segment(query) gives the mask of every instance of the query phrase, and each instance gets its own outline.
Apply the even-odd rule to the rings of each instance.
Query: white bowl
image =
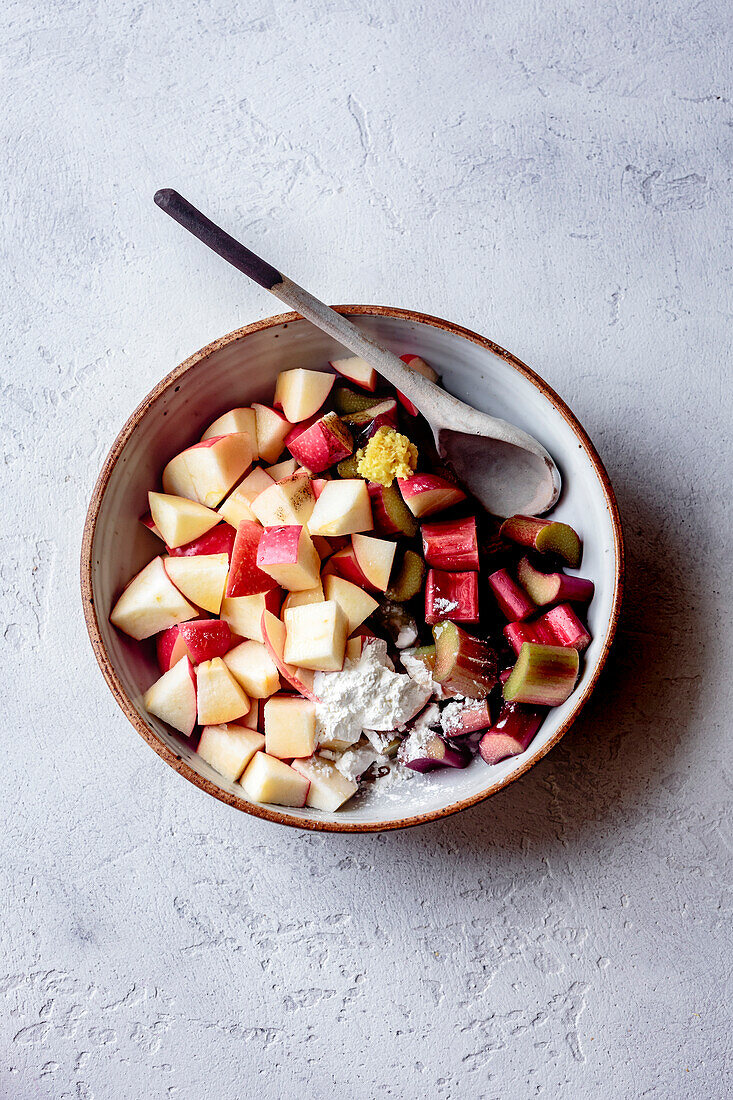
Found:
[[[228,334],[192,356],[165,378],[132,414],[113,445],[95,487],[85,524],[81,568],[85,618],[95,654],[112,693],[135,728],[170,766],[210,794],[246,812],[286,825],[337,831],[374,831],[423,823],[476,804],[523,774],[559,740],[573,722],[593,689],[610,648],[621,604],[623,544],[616,502],[604,468],[587,435],[569,409],[539,377],[508,352],[475,333],[439,319],[405,310],[371,306],[337,307],[399,354],[417,352],[439,371],[447,390],[478,408],[514,423],[539,439],[560,466],[564,489],[553,515],[575,526],[584,541],[583,575],[593,579],[597,588],[588,613],[593,639],[585,655],[582,676],[571,698],[551,712],[526,752],[489,768],[478,758],[465,770],[448,769],[418,776],[385,789],[370,787],[334,815],[247,802],[239,785],[227,781],[206,764],[185,740],[143,710],[142,695],[159,674],[151,644],[140,646],[116,632],[107,619],[114,600],[126,581],[158,551],[159,541],[138,522],[147,507],[147,490],[157,485],[165,461],[198,438],[209,422],[230,407],[271,400],[277,372],[294,367],[321,368],[344,349],[295,314],[272,317]]]

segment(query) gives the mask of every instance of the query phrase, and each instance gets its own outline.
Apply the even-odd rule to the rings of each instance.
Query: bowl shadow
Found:
[[[449,818],[400,834],[409,844],[433,835],[435,842],[445,842],[449,836],[476,849],[519,848],[531,841],[533,849],[572,845],[586,838],[590,829],[607,830],[619,822],[629,825],[650,813],[660,785],[669,796],[678,793],[685,779],[673,765],[677,753],[685,752],[705,677],[704,610],[698,605],[702,582],[695,569],[701,531],[670,526],[670,515],[632,489],[622,486],[616,488],[626,541],[626,583],[623,609],[614,645],[598,685],[578,720],[557,746],[523,776],[480,805]]]

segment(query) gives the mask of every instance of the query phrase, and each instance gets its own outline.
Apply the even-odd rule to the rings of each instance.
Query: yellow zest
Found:
[[[381,426],[364,447],[357,452],[357,469],[359,474],[368,480],[389,487],[395,478],[408,478],[413,474],[417,464],[418,452],[416,447],[407,437],[388,426]]]

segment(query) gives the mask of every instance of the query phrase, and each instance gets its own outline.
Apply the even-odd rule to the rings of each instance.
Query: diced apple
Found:
[[[280,690],[280,681],[278,669],[270,653],[264,643],[253,640],[245,640],[223,656],[228,669],[251,699],[267,698]]]
[[[331,555],[323,568],[323,575],[335,574],[341,576],[362,588],[368,589],[372,587],[360,567],[357,560],[353,545],[349,544]]]
[[[115,605],[110,615],[110,620],[115,627],[136,640],[142,640],[179,623],[197,617],[198,611],[181,593],[168,576],[161,557],[156,557],[128,583]]]
[[[435,370],[420,357],[412,354],[402,355],[401,359],[414,371],[422,375],[432,382],[437,383],[440,377]],[[412,401],[411,401],[401,392],[397,390],[397,397],[407,412],[414,416],[418,415],[419,411]]]
[[[152,521],[168,547],[178,547],[191,542],[204,534],[219,523],[221,518],[216,512],[195,501],[179,496],[150,492],[148,496]]]
[[[291,767],[310,783],[306,803],[309,807],[327,812],[334,812],[358,791],[358,783],[343,776],[331,762],[317,755],[306,759],[295,759]]]
[[[275,527],[267,527],[260,541],[257,556],[257,566],[288,591],[300,591],[314,588],[319,582],[320,574],[320,558],[305,527],[297,525]]]
[[[375,391],[377,384],[377,374],[374,368],[361,357],[350,357],[330,361],[330,366],[341,375],[362,388],[371,392]]]
[[[377,601],[360,587],[337,575],[328,575],[325,579],[325,600],[334,601],[341,607],[346,617],[347,623],[347,634],[351,634],[357,627],[377,609],[379,605]]]
[[[279,613],[282,596],[281,590],[276,586],[267,591],[236,597],[225,597],[222,602],[220,616],[229,626],[233,634],[243,638],[264,642],[261,627],[262,612],[267,610],[275,615]]]
[[[251,708],[247,715],[241,720],[241,724],[249,729],[255,730],[264,735],[264,718],[263,714],[264,700],[261,699],[257,700],[251,700]]]
[[[163,473],[163,486],[165,493],[186,497],[214,509],[242,476],[246,473],[252,462],[252,447],[248,433],[236,433],[211,438],[194,445],[173,458],[166,466]]]
[[[231,781],[238,780],[256,752],[263,750],[265,740],[262,734],[238,724],[230,723],[207,726],[203,729],[197,752],[213,769]]]
[[[191,657],[184,638],[181,632],[181,624],[177,624],[161,632],[156,639],[156,652],[158,664],[162,673],[167,672],[170,668],[184,657]]]
[[[197,701],[196,682],[194,671],[190,661],[186,658],[177,662],[158,680],[150,687],[143,697],[143,704],[148,711],[167,723],[185,736],[189,736],[193,731],[196,723]]]
[[[338,671],[343,667],[347,630],[347,618],[340,605],[334,600],[327,600],[322,603],[305,605],[287,610],[284,614],[286,637],[283,657],[286,663],[303,668],[321,671]]]
[[[396,543],[391,541],[376,538],[355,532],[352,536],[352,543],[357,562],[370,586],[382,592],[386,591],[388,586],[396,549]]]
[[[194,664],[222,656],[228,651],[231,645],[231,631],[227,623],[217,619],[201,619],[181,624],[178,628],[182,640],[188,650],[188,654]]]
[[[314,545],[322,561],[328,557],[333,553],[333,548],[329,540],[328,540],[322,536],[312,536]]]
[[[268,467],[267,474],[275,481],[279,481],[294,474],[298,468],[298,463],[293,457],[282,461],[275,465]]]
[[[274,587],[272,578],[260,570],[257,564],[258,547],[264,530],[259,524],[243,520],[238,527],[232,554],[226,593],[226,597],[238,597],[266,591]]]
[[[335,380],[335,375],[298,368],[279,373],[276,384],[274,404],[282,409],[287,420],[292,424],[305,420],[316,413],[322,406],[330,392]]]
[[[378,402],[367,409],[343,415],[344,422],[362,439],[368,440],[378,432],[380,428],[389,428],[396,429],[398,425],[398,411],[396,399],[388,398]]]
[[[210,425],[202,436],[202,441],[223,435],[244,433],[249,434],[253,460],[257,459],[259,455],[257,444],[256,421],[256,414],[254,409],[250,407],[239,407],[231,410],[221,416]]]
[[[479,563],[476,518],[472,516],[461,520],[446,520],[423,524],[421,528],[424,556],[428,565],[451,571],[479,570]]]
[[[226,553],[216,555],[200,555],[189,557],[171,557],[164,559],[164,566],[170,579],[186,598],[205,610],[218,615],[225,590],[229,568],[229,561]]]
[[[244,773],[240,781],[247,797],[254,801],[299,808],[305,806],[310,784],[309,780],[283,762],[260,751],[256,753]]]
[[[284,448],[284,442],[293,425],[276,410],[264,405],[256,403],[253,406],[256,416],[257,444],[260,459],[269,463],[276,463]]]
[[[338,481],[331,481],[326,484],[316,502],[308,524],[310,534],[328,537],[368,531],[372,529],[371,507],[366,482],[360,479],[346,479]]]
[[[140,517],[140,522],[155,535],[159,538],[163,537],[157,528],[149,511]]]
[[[261,626],[265,644],[273,659],[281,676],[302,695],[306,698],[316,703],[320,701],[313,691],[313,672],[306,669],[298,669],[284,661],[284,651],[286,640],[286,629],[284,623],[272,613],[267,610],[263,612]]]
[[[310,589],[292,592],[288,593],[283,602],[282,607],[283,612],[289,608],[315,603],[323,602],[325,598],[323,586],[320,580],[318,584]]]
[[[428,570],[425,594],[425,621],[430,624],[439,623],[447,620],[472,623],[479,622],[478,572],[461,572],[455,573],[432,568]]]
[[[286,478],[268,488],[252,501],[251,508],[260,523],[265,527],[273,527],[291,525],[307,525],[312,515],[316,502],[310,477],[305,474],[296,474]]]
[[[316,743],[315,704],[303,697],[279,695],[268,699],[264,706],[265,738],[265,750],[268,754],[277,758],[290,760],[297,757],[310,757],[314,751]]]
[[[286,445],[299,463],[314,473],[319,473],[353,453],[353,440],[350,432],[336,412],[329,412],[317,420],[304,431],[297,434],[291,433],[286,440]]]
[[[437,475],[426,473],[418,473],[409,478],[397,480],[403,499],[414,516],[418,518],[442,511],[466,499],[466,494],[456,485]]]
[[[220,523],[205,534],[191,542],[178,547],[168,547],[170,557],[181,557],[219,554],[226,553],[230,561],[236,536],[236,529],[228,523]]]
[[[199,664],[196,669],[198,712],[198,720],[201,725],[216,725],[235,721],[248,713],[250,706],[249,699],[225,664],[221,657]]]

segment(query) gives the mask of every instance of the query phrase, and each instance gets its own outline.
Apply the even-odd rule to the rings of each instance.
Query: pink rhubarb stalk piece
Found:
[[[528,618],[536,611],[536,607],[521,587],[515,582],[506,569],[500,569],[490,575],[488,579],[489,585],[497,601],[500,610],[510,622],[522,621]]]
[[[484,735],[479,742],[479,752],[485,762],[490,765],[496,764],[509,757],[517,755],[526,750],[536,734],[547,712],[544,708],[524,706],[516,703],[504,703],[497,721]]]
[[[411,735],[403,741],[398,753],[399,760],[406,768],[423,773],[442,767],[465,768],[470,762],[471,758],[470,754],[462,748],[454,748],[448,745],[437,733],[425,743],[421,740],[413,739],[415,735]]]
[[[423,524],[421,528],[424,556],[426,563],[431,566],[452,571],[479,570],[479,564],[476,520],[473,516],[459,520],[446,520]]]
[[[449,703],[443,710],[441,714],[441,724],[444,735],[449,738],[461,738],[488,729],[491,725],[491,719],[486,699],[478,701]]]
[[[573,693],[579,670],[579,652],[572,648],[527,642],[523,645],[513,671],[502,688],[505,701],[553,707],[562,704]]]
[[[379,402],[364,410],[344,415],[343,419],[351,428],[356,429],[361,438],[368,439],[382,426],[397,428],[398,424],[397,403],[394,399],[390,398]]]
[[[227,553],[231,563],[232,553],[237,533],[235,528],[226,523],[220,523],[204,535],[187,544],[173,548],[167,548],[170,557],[209,555]]]
[[[547,574],[536,569],[527,557],[523,557],[518,564],[517,572],[518,580],[535,604],[539,606],[570,602],[590,602],[594,593],[594,585],[592,581],[555,572]]]
[[[475,623],[479,621],[478,573],[474,572],[454,573],[432,568],[428,570],[425,592],[425,620],[429,625],[449,620],[460,622]]]
[[[501,527],[499,535],[520,545],[534,549],[540,552],[552,552],[558,554],[570,567],[575,568],[579,566],[582,554],[582,545],[579,537],[573,528],[566,524],[560,522],[521,515],[516,515],[506,520]]]
[[[435,682],[440,683],[444,690],[472,699],[484,700],[497,681],[497,661],[495,653],[486,642],[469,634],[455,623],[448,621],[433,626],[435,646],[435,661],[432,677]]]
[[[585,650],[591,641],[591,635],[568,603],[557,606],[548,611],[541,620],[545,629],[551,633],[555,644],[573,648],[581,652]]]

